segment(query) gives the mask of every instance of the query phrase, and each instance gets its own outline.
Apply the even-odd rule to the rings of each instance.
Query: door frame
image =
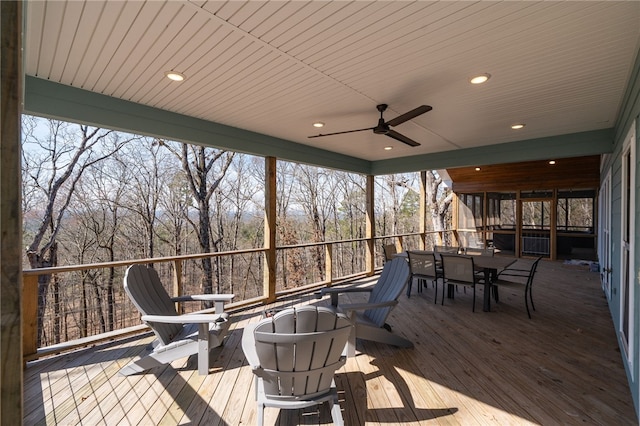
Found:
[[[619,265],[620,296],[619,317],[619,336],[626,360],[631,372],[631,381],[635,376],[634,355],[635,341],[635,323],[636,319],[635,304],[634,252],[635,234],[635,212],[636,152],[635,130],[636,124],[635,119],[624,140],[621,155],[620,196],[621,205],[620,222],[620,235],[618,244],[620,248]],[[625,325],[625,303],[628,303],[628,315],[627,321]]]
[[[517,257],[528,256],[524,254],[523,239],[525,231],[523,227],[523,204],[526,202],[549,202],[549,244],[549,251],[548,255],[543,257],[550,259],[555,259],[556,229],[556,204],[555,189],[551,197],[529,198],[521,198],[520,195],[517,199],[517,224],[516,241],[518,249],[517,250]]]
[[[612,186],[611,181],[611,169],[609,168],[606,173],[601,185],[598,198],[599,206],[599,213],[598,218],[599,222],[598,243],[598,259],[600,268],[601,284],[604,293],[610,302],[612,296],[611,291],[611,276],[612,272],[611,255],[611,215],[611,190]]]

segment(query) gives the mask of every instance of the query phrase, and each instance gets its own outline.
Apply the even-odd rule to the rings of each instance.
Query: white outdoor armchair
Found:
[[[141,318],[154,332],[156,336],[151,353],[132,362],[120,370],[121,375],[129,375],[142,372],[151,368],[168,363],[198,353],[198,371],[200,375],[208,375],[210,350],[221,345],[230,325],[228,313],[224,313],[224,303],[232,300],[234,294],[206,294],[171,298],[164,289],[157,273],[153,268],[142,265],[132,265],[127,269],[124,279],[124,288],[132,302],[141,313]],[[185,301],[214,301],[215,314],[177,314],[175,303]]]
[[[334,377],[335,371],[345,364],[346,358],[343,353],[352,325],[346,316],[326,307],[305,306],[300,308],[292,308],[281,311],[272,316],[245,327],[242,339],[242,348],[255,376],[256,399],[258,404],[257,425],[263,425],[264,407],[274,407],[282,409],[300,409],[316,405],[328,400],[334,424],[343,425]]]

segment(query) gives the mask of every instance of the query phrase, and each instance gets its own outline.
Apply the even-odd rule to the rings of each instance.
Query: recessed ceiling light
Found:
[[[317,128],[321,128],[324,127],[325,123],[321,122],[317,122],[313,123],[313,126]]]
[[[482,169],[479,167],[475,167],[475,171],[479,171]]]
[[[165,76],[171,80],[176,81],[184,81],[186,77],[182,73],[175,71],[167,71],[166,73],[165,71]]]
[[[510,127],[515,130],[521,129],[525,127],[525,124],[519,123],[515,124],[514,124]]]
[[[550,160],[548,163],[548,164],[553,165],[557,164],[556,163],[556,161],[554,160]]]
[[[386,146],[385,145],[384,150],[388,150],[387,151],[394,149],[393,148],[392,146]]]
[[[491,75],[487,73],[484,73],[470,78],[469,81],[472,84],[480,84],[484,83],[490,79]]]

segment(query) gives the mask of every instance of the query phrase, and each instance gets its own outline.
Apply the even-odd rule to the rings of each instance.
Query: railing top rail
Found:
[[[23,276],[35,276],[55,273],[68,272],[124,266],[125,267],[135,264],[141,264],[171,262],[179,260],[191,260],[204,258],[262,252],[266,251],[265,247],[239,250],[205,253],[185,255],[138,259],[85,264],[79,265],[71,265],[23,270]],[[318,245],[348,243],[366,241],[367,237],[359,238],[320,242],[314,242],[294,245],[278,246],[277,249],[288,249],[310,247]],[[375,240],[416,235],[420,235],[420,232],[407,233],[381,236],[374,237]],[[426,231],[427,234],[432,233],[443,232],[445,231]]]
[[[389,239],[389,238],[402,237],[419,235],[423,234],[417,230],[416,232],[393,234],[381,236],[377,236],[373,237],[374,240]],[[446,229],[444,230],[433,230],[423,232],[426,234],[430,234],[453,231],[452,230]]]
[[[329,244],[339,244],[355,242],[367,241],[367,237],[361,237],[363,238],[358,238],[341,240],[337,240],[317,242],[304,243],[300,244],[288,245],[279,245],[276,249],[291,249],[309,247],[320,245]]]
[[[52,273],[69,272],[93,269],[100,269],[112,267],[128,266],[136,264],[143,264],[156,263],[171,262],[179,260],[188,260],[199,259],[209,257],[213,257],[244,254],[251,253],[263,252],[267,249],[261,248],[256,248],[252,249],[248,249],[229,251],[193,254],[187,255],[173,256],[139,259],[106,262],[77,265],[72,265],[32,269],[27,269],[23,270],[23,275],[27,276],[42,275]]]
[[[318,242],[314,242],[291,245],[283,245],[276,247],[279,249],[290,249],[307,247],[325,244],[339,244],[346,243],[367,241],[369,239],[365,237],[348,239],[341,240],[337,240]],[[374,240],[386,239],[391,238],[399,237],[414,236],[421,235],[421,232],[416,231],[416,232],[378,236],[373,237]],[[451,230],[443,230],[441,231],[426,231],[425,234],[429,234],[443,232],[447,232]]]

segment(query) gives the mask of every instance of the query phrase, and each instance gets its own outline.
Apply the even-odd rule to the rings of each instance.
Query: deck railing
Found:
[[[161,276],[169,294],[176,295],[202,293],[199,270],[194,263],[210,257],[214,264],[215,286],[213,292],[236,294],[236,299],[226,307],[233,310],[270,301],[291,293],[308,291],[372,274],[382,263],[382,243],[395,243],[399,250],[429,248],[445,239],[455,238],[454,233],[448,230],[439,232],[411,233],[334,241],[276,247],[275,294],[266,294],[270,287],[265,283],[270,280],[265,273],[266,249],[260,248],[222,252],[140,259],[23,270],[23,354],[26,361],[46,355],[140,332],[147,328],[139,320],[139,314],[124,294],[122,280],[126,268],[134,264],[153,264]],[[39,295],[39,280],[40,276],[51,276],[48,295]],[[38,320],[38,297],[47,297],[45,316]],[[194,306],[189,311],[207,311],[201,306]],[[107,285],[112,286],[109,291],[104,290]],[[374,247],[371,255],[368,247]],[[367,265],[374,266],[367,271]],[[372,257],[367,263],[367,255]]]

